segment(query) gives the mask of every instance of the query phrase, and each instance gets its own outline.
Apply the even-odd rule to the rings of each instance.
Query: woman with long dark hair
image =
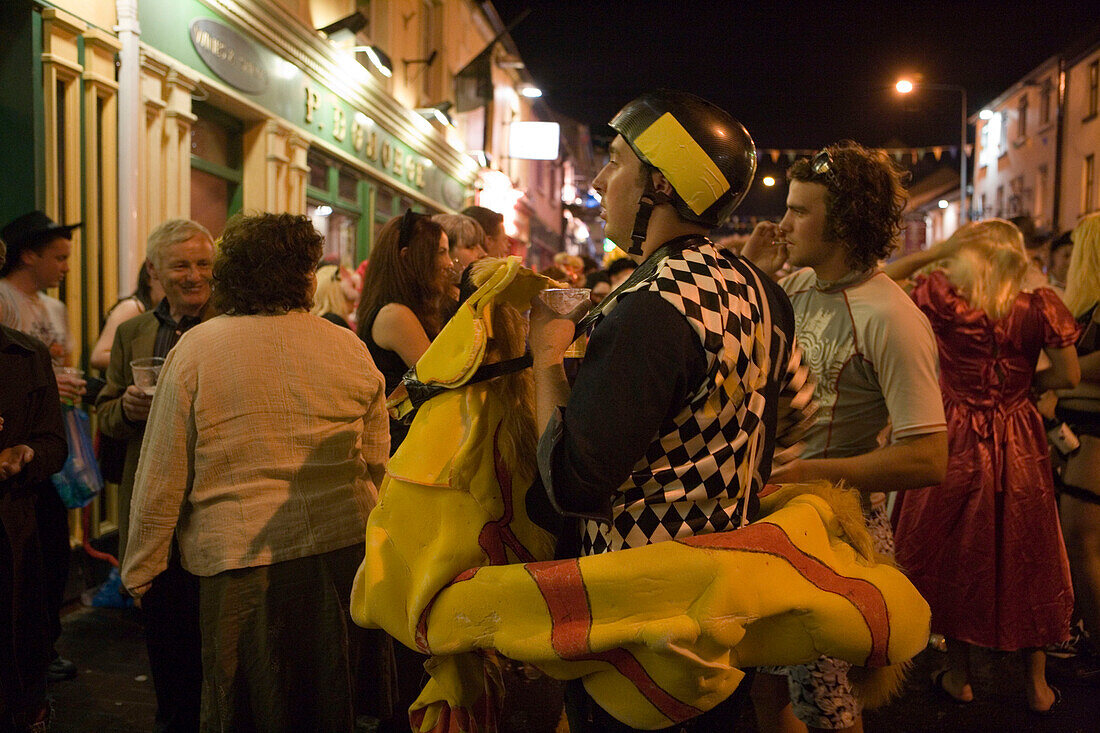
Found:
[[[382,229],[372,251],[356,315],[359,336],[366,344],[384,379],[387,395],[400,385],[402,376],[420,358],[445,321],[443,309],[452,279],[451,261],[447,237],[442,227],[429,216],[410,211],[389,221]],[[391,419],[391,454],[405,437],[408,427]]]

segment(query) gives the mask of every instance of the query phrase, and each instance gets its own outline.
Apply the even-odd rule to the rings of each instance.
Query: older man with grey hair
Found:
[[[203,225],[187,219],[171,219],[158,226],[148,237],[146,253],[150,276],[162,285],[166,296],[156,308],[120,324],[111,349],[105,385],[96,402],[100,428],[107,436],[127,441],[126,456],[118,493],[119,555],[120,565],[125,555],[134,480],[152,398],[133,384],[131,360],[146,357],[165,357],[184,332],[204,319],[210,301],[214,247],[211,235]],[[174,546],[167,570],[159,575],[143,599],[146,640],[157,700],[156,731],[197,731],[202,678],[198,616],[198,580],[180,566],[178,551]]]

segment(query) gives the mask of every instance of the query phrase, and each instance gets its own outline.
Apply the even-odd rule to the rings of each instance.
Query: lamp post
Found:
[[[959,154],[960,166],[960,223],[966,223],[969,219],[969,207],[967,201],[967,145],[968,133],[967,96],[965,88],[958,85],[931,83],[925,83],[918,77],[916,81],[905,78],[898,80],[894,87],[899,94],[908,94],[918,87],[934,90],[953,91],[960,93],[961,99],[960,146]]]

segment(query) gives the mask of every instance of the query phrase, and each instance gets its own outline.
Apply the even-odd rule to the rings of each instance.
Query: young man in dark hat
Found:
[[[0,731],[45,731],[49,721],[49,707],[45,693],[50,648],[43,584],[44,580],[35,507],[43,492],[55,493],[48,477],[62,468],[67,452],[59,400],[48,351],[41,342],[15,330],[0,325],[0,429],[0,634],[7,642],[0,644]],[[5,260],[5,244],[0,240],[0,268]]]
[[[65,304],[41,291],[58,286],[68,272],[72,231],[81,224],[59,225],[42,212],[36,210],[20,216],[0,229],[0,235],[7,247],[6,261],[0,269],[0,324],[34,337],[46,345],[55,368],[73,366],[72,340],[68,327]],[[43,558],[46,572],[47,603],[53,644],[61,635],[60,610],[68,577],[70,547],[67,511],[52,488],[39,498],[37,509]],[[78,402],[85,391],[85,382],[80,376],[55,370],[58,391],[62,400]],[[72,678],[77,672],[76,665],[55,653],[49,669],[49,678],[54,681]]]
[[[566,380],[562,355],[576,336],[573,323],[536,304],[532,312],[530,337],[539,428],[544,430],[539,447],[539,481],[527,494],[530,515],[563,537],[575,534],[580,554],[591,555],[736,528],[751,514],[770,471],[779,398],[794,351],[794,321],[789,301],[774,282],[734,254],[717,250],[706,234],[726,219],[746,193],[755,172],[756,151],[748,132],[725,111],[687,93],[663,91],[643,95],[622,109],[610,124],[619,133],[610,146],[609,161],[592,183],[600,195],[606,236],[640,264],[634,272],[577,325],[577,331],[590,329],[586,355],[572,388]],[[567,687],[567,707],[573,732],[631,730],[598,707],[578,681]],[[679,721],[673,730],[721,730],[736,725],[738,700],[730,700],[695,718]]]

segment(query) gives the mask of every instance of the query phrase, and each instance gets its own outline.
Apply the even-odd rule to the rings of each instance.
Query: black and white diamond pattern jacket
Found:
[[[805,402],[805,372],[794,344],[792,316],[777,320],[767,293],[762,275],[734,254],[718,251],[702,236],[689,247],[668,255],[652,276],[614,295],[644,290],[657,292],[686,318],[704,347],[708,369],[706,378],[675,418],[665,423],[613,500],[611,525],[587,520],[582,533],[582,554],[595,554],[739,527],[749,493],[761,489],[761,461],[774,450],[776,414],[781,401],[788,412],[792,403]],[[614,306],[604,308],[594,328]]]

